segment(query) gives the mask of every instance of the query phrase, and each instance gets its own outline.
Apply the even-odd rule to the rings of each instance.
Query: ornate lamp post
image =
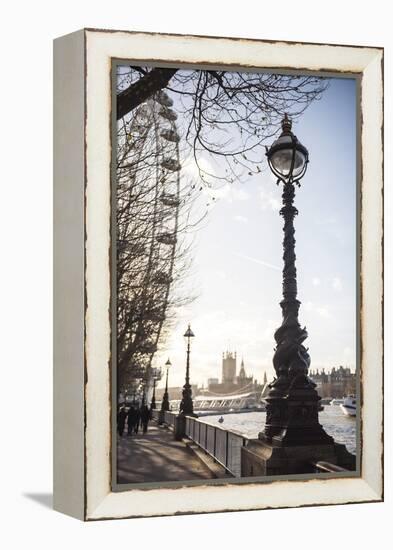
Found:
[[[291,122],[285,114],[282,124],[282,133],[267,151],[268,162],[273,174],[277,176],[277,184],[283,183],[283,206],[279,213],[284,219],[283,261],[283,298],[280,304],[282,311],[282,323],[274,335],[277,344],[273,359],[276,377],[269,387],[266,410],[266,421],[264,430],[241,451],[241,462],[242,476],[270,475],[308,473],[314,472],[316,462],[323,461],[337,465],[353,471],[356,466],[356,457],[348,452],[345,446],[337,443],[325,432],[318,420],[319,397],[314,383],[308,376],[310,361],[308,350],[303,344],[308,335],[305,327],[301,327],[298,317],[300,303],[297,298],[297,280],[294,229],[294,219],[298,212],[294,205],[295,185],[300,186],[300,180],[306,172],[308,161],[308,151],[298,140],[291,130]]]
[[[180,405],[180,414],[185,415],[193,415],[193,408],[192,391],[190,383],[190,359],[191,339],[195,337],[195,336],[191,329],[190,325],[188,325],[188,328],[184,335],[185,340],[187,348],[186,371],[185,383],[183,387],[182,395],[182,399]]]
[[[169,411],[170,407],[169,403],[168,384],[168,378],[169,368],[171,367],[171,363],[169,357],[166,363],[165,362],[166,372],[166,379],[165,390],[163,396],[161,407],[161,412]]]
[[[171,363],[169,357],[166,363],[165,362],[166,372],[166,379],[165,390],[163,396],[163,398],[161,404],[161,409],[159,415],[158,422],[159,424],[163,424],[165,420],[165,412],[170,410],[169,398],[168,391],[168,378],[169,368],[171,367]]]
[[[294,218],[299,213],[294,205],[295,185],[300,186],[300,180],[305,174],[309,160],[307,150],[291,131],[292,123],[285,114],[282,124],[282,132],[280,136],[266,152],[269,165],[274,175],[278,177],[277,184],[283,183],[282,206],[280,213],[284,220],[283,261],[283,298],[280,304],[282,311],[282,323],[273,336],[277,344],[273,359],[273,363],[277,376],[271,384],[267,400],[267,414],[264,432],[259,435],[260,439],[280,445],[328,444],[334,441],[328,436],[318,421],[318,405],[320,398],[315,390],[316,384],[307,376],[311,358],[303,344],[308,335],[305,327],[301,327],[298,317],[300,303],[297,298],[297,274],[295,264],[295,239]]]
[[[157,379],[155,375],[153,377],[153,390],[151,402],[151,410],[156,409],[156,400],[155,395],[156,385],[156,381]]]

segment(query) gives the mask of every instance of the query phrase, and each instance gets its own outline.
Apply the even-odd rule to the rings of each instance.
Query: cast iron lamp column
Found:
[[[166,379],[165,390],[163,396],[161,407],[161,412],[169,411],[170,407],[169,403],[168,384],[168,378],[169,368],[171,367],[171,363],[169,357],[166,363],[165,362],[166,370]]]
[[[188,325],[188,328],[184,335],[184,337],[187,343],[186,373],[185,382],[182,393],[182,400],[180,404],[180,414],[185,415],[193,415],[193,408],[192,391],[190,383],[190,353],[191,339],[195,336],[191,329],[190,325]]]
[[[153,379],[153,390],[151,402],[151,410],[156,409],[156,400],[155,396],[156,384],[156,376],[154,376]]]
[[[283,299],[280,303],[282,310],[282,323],[273,336],[277,344],[273,359],[276,377],[269,386],[270,390],[267,399],[265,430],[259,434],[259,438],[275,445],[308,445],[333,443],[333,439],[325,433],[318,420],[318,409],[320,398],[315,388],[316,384],[307,376],[311,358],[303,344],[308,335],[305,327],[301,327],[298,317],[300,303],[297,298],[297,284],[294,219],[298,212],[294,205],[295,185],[300,186],[300,180],[306,172],[308,161],[308,152],[291,131],[292,123],[285,114],[282,124],[282,133],[267,151],[268,163],[274,175],[278,177],[277,184],[283,183],[282,206],[280,213],[284,220],[283,261]]]

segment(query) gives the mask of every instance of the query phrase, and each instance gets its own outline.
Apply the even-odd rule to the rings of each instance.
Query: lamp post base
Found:
[[[316,390],[307,384],[307,379],[305,379],[305,384],[292,388],[283,395],[278,395],[273,392],[267,397],[266,418],[265,430],[258,435],[259,439],[276,446],[330,445],[334,443],[333,438],[327,434],[321,425],[318,420],[318,413],[320,398]]]
[[[326,462],[351,471],[356,470],[356,457],[347,451],[345,445],[337,444],[331,436],[327,434],[318,419],[318,414],[320,398],[311,381],[306,376],[300,376],[289,385],[280,384],[279,381],[272,385],[267,401],[266,414],[266,421],[264,431],[258,434],[258,438],[249,442],[246,447],[242,448],[242,476],[261,476],[315,473],[316,469],[315,462]]]
[[[290,446],[279,446],[260,439],[255,439],[248,442],[247,446],[243,447],[241,451],[241,477],[267,476],[301,474],[311,474],[316,472],[316,468],[314,464],[318,462],[326,462],[340,467],[353,472],[356,468],[356,457],[347,451],[346,446],[335,443],[330,444]]]

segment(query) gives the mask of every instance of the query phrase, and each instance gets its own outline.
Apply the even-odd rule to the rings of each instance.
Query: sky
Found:
[[[247,181],[222,188],[203,225],[193,236],[193,267],[185,284],[197,297],[193,303],[177,311],[177,322],[169,338],[160,348],[155,359],[155,366],[162,366],[169,356],[173,365],[169,375],[171,386],[183,385],[185,370],[185,346],[182,336],[190,322],[194,335],[191,358],[191,382],[206,385],[208,378],[221,378],[221,356],[225,350],[237,351],[239,361],[244,358],[246,373],[261,381],[265,370],[270,381],[275,375],[272,363],[275,329],[281,325],[282,271],[282,219],[279,213],[282,189],[267,168],[265,160],[261,175],[250,177]],[[309,336],[305,343],[311,356],[311,369],[347,366],[354,370],[356,363],[356,83],[354,79],[334,78],[320,100],[313,103],[293,127],[293,131],[309,151],[310,161],[300,189],[296,188],[295,204],[300,213],[295,219],[298,284],[298,298],[301,302],[299,322],[307,327]],[[188,165],[184,171],[192,172],[193,167]]]

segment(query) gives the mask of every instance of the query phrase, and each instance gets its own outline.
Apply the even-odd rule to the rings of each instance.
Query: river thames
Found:
[[[345,415],[337,405],[325,405],[324,410],[319,413],[319,420],[328,434],[332,436],[336,442],[345,444],[349,452],[356,454],[356,417],[350,417]],[[201,418],[204,422],[215,425],[218,425],[225,429],[232,429],[250,438],[257,438],[259,432],[263,430],[266,416],[266,412],[253,412],[243,413],[226,414],[221,417],[225,420],[219,424],[219,419],[222,415],[209,416],[205,416]]]

